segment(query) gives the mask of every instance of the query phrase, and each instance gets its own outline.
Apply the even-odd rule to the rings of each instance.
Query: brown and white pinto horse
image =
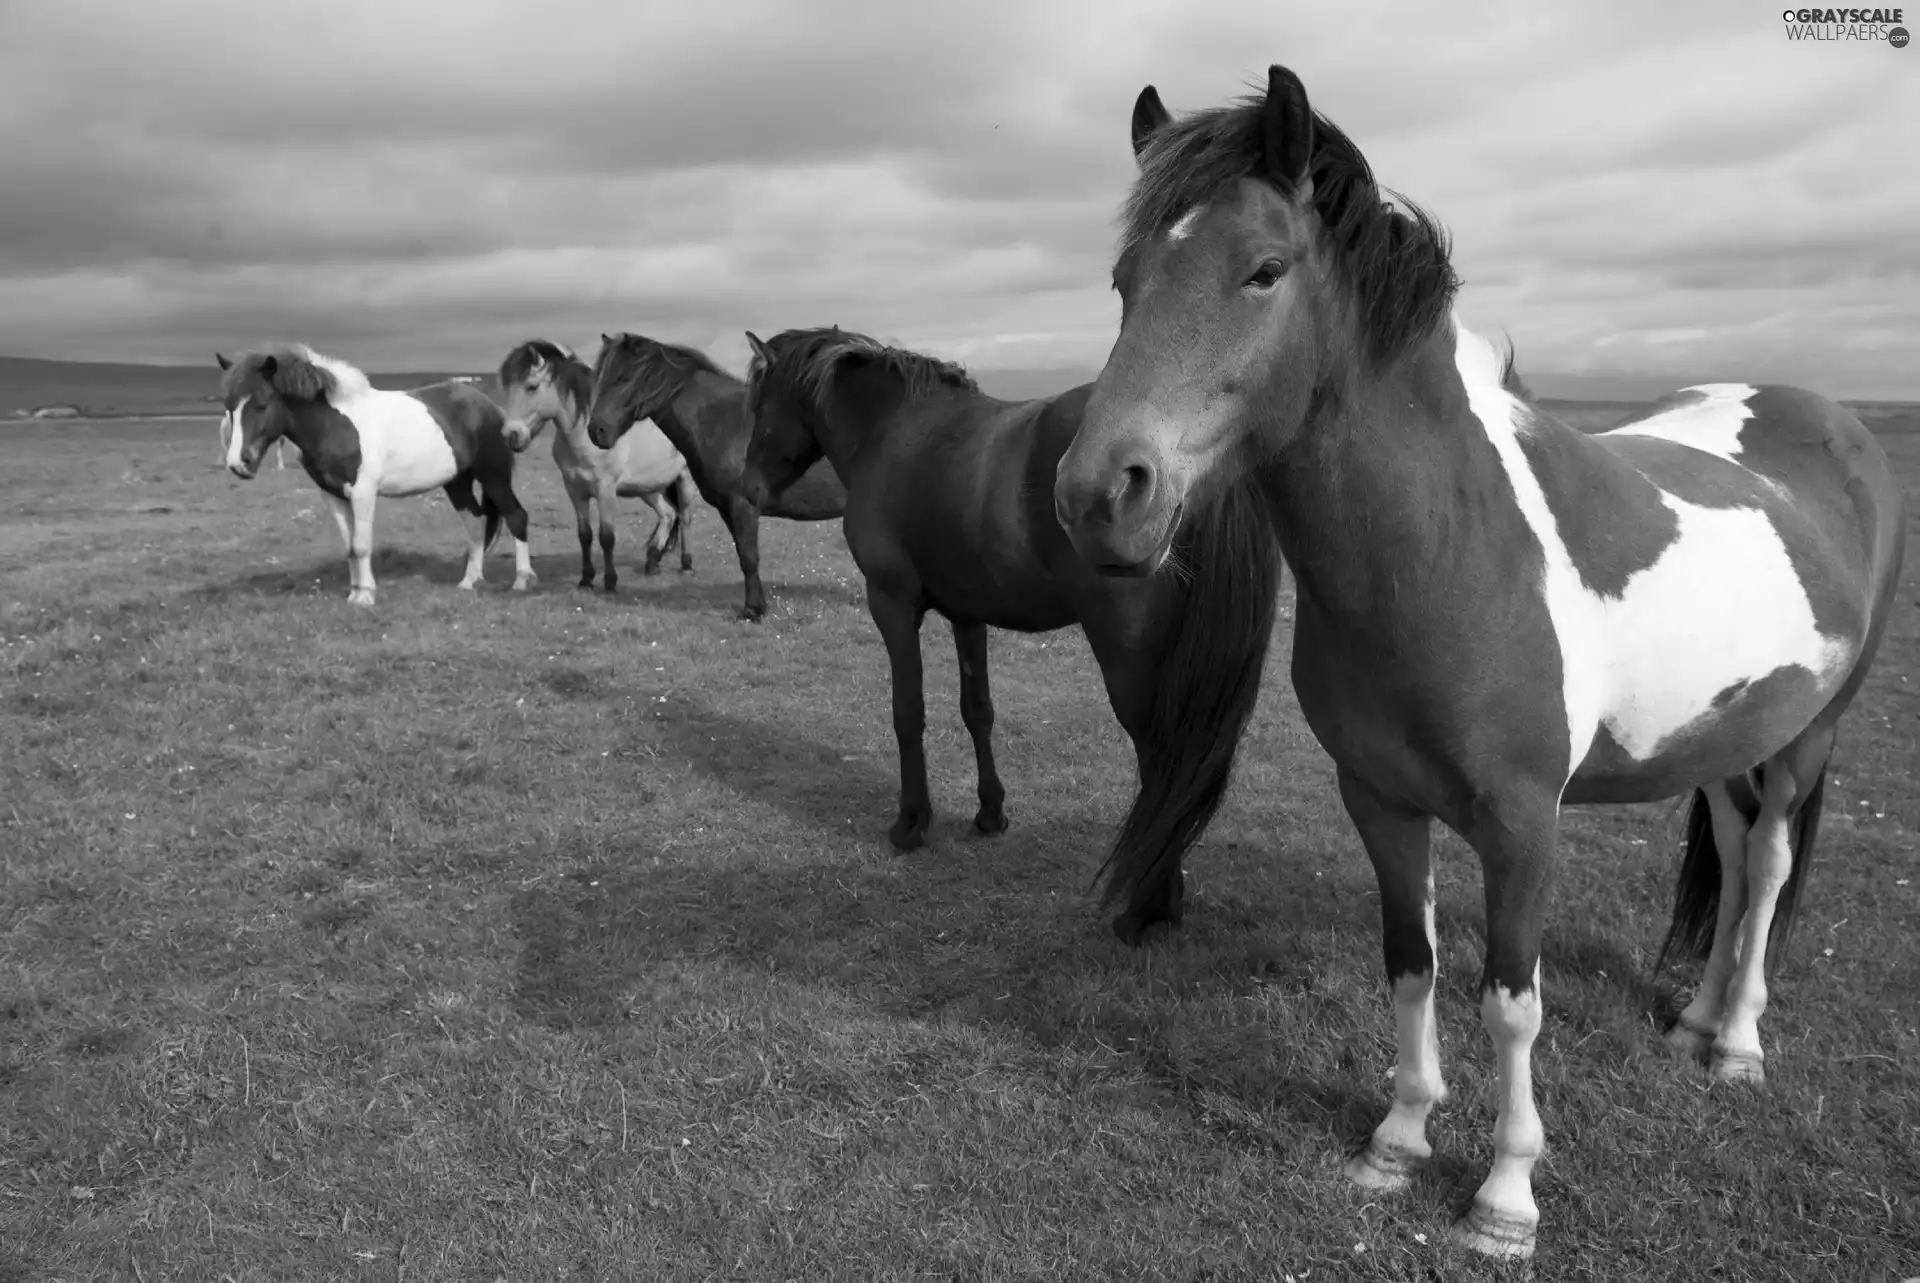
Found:
[[[284,436],[297,444],[303,468],[326,496],[348,552],[351,603],[372,606],[376,587],[371,565],[373,514],[379,496],[413,496],[442,487],[469,532],[469,555],[461,589],[481,582],[484,556],[504,522],[515,543],[517,592],[533,586],[526,514],[512,488],[514,455],[504,439],[504,412],[485,392],[465,383],[443,382],[405,391],[376,390],[360,369],[295,344],[242,354],[235,362],[220,358],[225,373],[222,394],[241,424],[230,440],[228,465],[242,479],[252,479],[267,446]]]
[[[582,563],[581,588],[593,587],[593,506],[597,504],[604,591],[616,592],[618,576],[614,561],[616,497],[639,497],[652,508],[658,519],[648,546],[643,572],[651,576],[677,541],[681,551],[681,573],[691,572],[690,517],[699,495],[684,458],[653,423],[636,423],[607,451],[588,439],[587,418],[593,390],[592,369],[575,355],[543,339],[528,339],[511,350],[498,369],[498,381],[506,399],[506,440],[515,452],[526,451],[550,422],[554,429],[552,456],[574,510]]]
[[[1492,1167],[1453,1238],[1490,1255],[1530,1256],[1539,1219],[1530,1174],[1545,1145],[1530,1074],[1542,1014],[1539,957],[1562,806],[1694,796],[1669,945],[1710,944],[1701,984],[1670,1037],[1687,1054],[1710,1053],[1715,1079],[1760,1081],[1768,948],[1783,941],[1813,844],[1836,727],[1874,661],[1904,558],[1904,496],[1879,443],[1848,409],[1795,387],[1725,384],[1685,389],[1611,432],[1588,436],[1548,416],[1512,381],[1499,353],[1452,318],[1455,277],[1445,236],[1423,211],[1389,206],[1356,146],[1310,107],[1299,79],[1276,65],[1262,97],[1172,120],[1149,85],[1133,110],[1137,175],[1113,278],[1124,309],[1121,330],[1055,478],[1058,516],[1083,556],[1116,574],[1154,573],[1194,493],[1252,472],[1261,479],[1298,594],[1292,680],[1307,721],[1336,764],[1341,797],[1377,874],[1398,1044],[1393,1106],[1347,1174],[1365,1187],[1397,1188],[1430,1152],[1426,1119],[1445,1092],[1435,1028],[1431,820],[1455,829],[1480,856],[1487,910],[1481,1014],[1497,1056],[1500,1100]],[[1123,893],[1152,869],[1115,866],[1109,891]]]

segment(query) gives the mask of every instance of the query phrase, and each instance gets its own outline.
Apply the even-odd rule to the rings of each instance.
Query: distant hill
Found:
[[[66,361],[0,356],[0,423],[44,408],[73,407],[83,416],[100,418],[219,414],[215,398],[219,372],[210,357],[203,365],[157,365]],[[1662,376],[1603,376],[1523,372],[1522,378],[1549,407],[1578,405],[1580,426],[1593,427],[1618,421],[1638,406],[1694,381]],[[977,383],[991,395],[1015,401],[1054,394],[1093,380],[1099,372],[1093,367],[973,369]],[[370,375],[378,388],[402,389],[456,377],[478,377],[482,388],[495,395],[492,372],[423,371]]]
[[[220,371],[210,357],[204,365],[178,366],[62,361],[0,356],[0,419],[47,407],[73,406],[87,417],[128,417],[179,414],[218,415],[217,392]],[[405,388],[455,377],[450,373],[372,374],[374,385],[385,388]],[[489,373],[483,385],[493,383]]]

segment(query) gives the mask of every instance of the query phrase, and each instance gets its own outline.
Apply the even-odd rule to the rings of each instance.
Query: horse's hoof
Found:
[[[983,808],[974,818],[974,827],[979,833],[990,836],[1004,833],[1009,828],[1009,822],[1003,811],[996,809],[991,812]]]
[[[1486,1256],[1512,1260],[1529,1260],[1534,1254],[1537,1223],[1513,1215],[1495,1212],[1476,1202],[1465,1215],[1451,1227],[1448,1236],[1450,1243]]]
[[[591,590],[595,585],[594,577],[589,575],[579,580],[576,586],[580,589],[585,590]]]
[[[907,852],[923,847],[925,840],[925,833],[930,821],[930,817],[913,818],[903,816],[896,821],[889,831],[889,841],[899,852]]]
[[[656,576],[659,572],[659,568],[658,563],[650,563],[643,565],[643,574],[647,576]]]
[[[1163,922],[1178,925],[1177,921],[1158,911],[1134,907],[1123,912],[1112,920],[1111,927],[1116,937],[1130,947],[1139,947],[1144,944],[1151,928]]]
[[[681,565],[678,572],[684,575],[694,573],[694,567],[689,563]]]
[[[538,582],[537,575],[530,574],[521,579],[517,577],[511,589],[516,592],[527,592]]]
[[[1759,1086],[1765,1085],[1764,1054],[1757,1052],[1728,1052],[1716,1048],[1712,1053],[1712,1079],[1717,1083],[1729,1084],[1743,1083]]]
[[[1428,1155],[1419,1155],[1405,1150],[1386,1150],[1370,1139],[1366,1148],[1345,1165],[1345,1175],[1356,1186],[1376,1192],[1397,1192],[1408,1187],[1415,1172]]]
[[[758,623],[763,622],[764,614],[764,608],[757,609],[751,608],[743,608],[741,612],[737,615],[737,619],[742,622]]]
[[[604,592],[610,595],[616,594],[617,590],[617,580],[609,580],[603,584]]]
[[[457,586],[458,589],[465,591],[475,591],[480,580],[475,579],[473,580],[462,580]]]
[[[1692,1025],[1682,1019],[1669,1030],[1664,1039],[1666,1045],[1675,1058],[1687,1063],[1706,1064],[1709,1058],[1715,1034]]]
[[[356,589],[349,593],[348,602],[353,605],[368,607],[374,606],[375,602],[374,594],[369,591]]]

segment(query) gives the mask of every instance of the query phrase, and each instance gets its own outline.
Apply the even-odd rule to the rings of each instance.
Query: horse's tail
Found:
[[[1675,904],[1669,929],[1655,962],[1656,974],[1671,957],[1703,958],[1710,954],[1721,900],[1721,858],[1713,832],[1709,805],[1703,790],[1695,790],[1687,816],[1682,861],[1676,880]],[[1787,824],[1791,862],[1788,877],[1778,896],[1768,936],[1765,972],[1771,976],[1791,937],[1796,918],[1800,894],[1813,859],[1823,805],[1827,767],[1824,763]]]
[[[1131,909],[1114,923],[1117,934],[1134,943],[1141,925],[1165,917],[1178,921],[1182,855],[1201,837],[1225,796],[1238,745],[1257,702],[1276,612],[1283,560],[1263,500],[1252,479],[1246,477],[1193,517],[1176,541],[1167,574],[1184,577],[1161,599],[1156,652],[1150,657],[1155,683],[1143,728],[1138,734],[1140,785],[1102,870],[1106,874],[1105,903],[1128,897]],[[1156,914],[1156,902],[1174,911]]]

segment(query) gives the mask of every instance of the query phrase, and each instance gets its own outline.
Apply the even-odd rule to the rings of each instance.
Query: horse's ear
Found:
[[[269,354],[260,358],[257,368],[257,372],[262,379],[271,380],[280,366],[277,356]]]
[[[1314,135],[1313,118],[1304,87],[1298,76],[1278,64],[1270,66],[1268,88],[1261,116],[1265,164],[1268,176],[1289,191],[1297,190],[1307,179]]]
[[[764,342],[751,331],[745,331],[746,337],[755,356],[761,360],[770,364],[773,360],[772,355]]]
[[[1154,86],[1149,84],[1140,92],[1133,109],[1131,124],[1131,137],[1134,154],[1139,158],[1152,135],[1171,121],[1171,113],[1165,108]]]
[[[600,337],[603,348],[613,346],[613,339],[603,331]]]
[[[231,369],[232,362],[221,353],[216,352],[216,360],[219,367],[223,371]]]

